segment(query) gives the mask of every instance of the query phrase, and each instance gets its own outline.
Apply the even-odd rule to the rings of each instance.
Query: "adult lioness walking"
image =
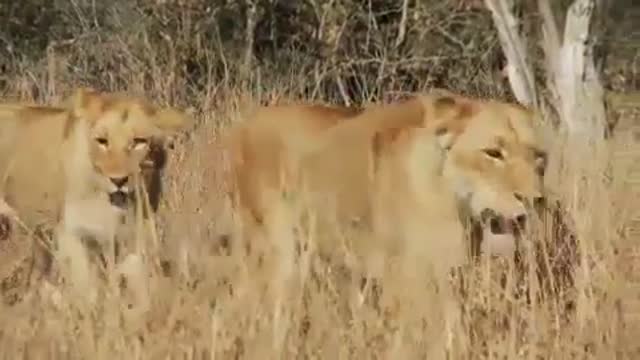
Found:
[[[298,204],[306,205],[317,227],[311,238],[320,254],[339,261],[345,260],[343,249],[346,242],[358,260],[352,263],[355,274],[382,279],[382,296],[379,302],[385,313],[401,319],[400,333],[411,333],[411,328],[424,329],[424,312],[432,312],[428,322],[434,331],[427,337],[433,352],[449,349],[461,323],[459,310],[448,279],[449,271],[465,261],[468,246],[465,233],[468,222],[480,224],[484,244],[500,240],[515,243],[520,228],[528,222],[531,208],[543,198],[543,176],[546,165],[546,153],[535,128],[535,113],[520,106],[494,100],[475,99],[448,93],[419,94],[408,101],[372,106],[358,113],[336,112],[327,108],[298,105],[266,107],[258,110],[233,132],[232,163],[237,186],[237,202],[247,223],[255,225],[256,234],[267,234],[248,238],[250,242],[270,242],[275,249],[273,262],[280,274],[292,273],[286,247],[279,244],[292,239],[287,233],[274,231],[282,228],[281,209],[291,204],[295,213]],[[339,233],[355,225],[367,235]],[[340,232],[332,233],[333,224],[340,224]],[[349,286],[348,291],[358,290],[356,286]],[[430,281],[437,286],[423,286]],[[360,304],[364,297],[357,293]]]
[[[301,190],[303,185],[313,210],[320,219],[332,218],[344,224],[360,223],[373,230],[375,241],[368,237],[363,244],[354,244],[355,253],[367,253],[364,258],[375,259],[374,253],[389,253],[389,246],[414,255],[427,243],[428,258],[453,265],[461,261],[466,247],[461,238],[467,219],[484,224],[486,241],[499,236],[513,239],[526,222],[530,207],[542,199],[546,154],[536,132],[533,112],[518,105],[492,100],[476,99],[448,93],[418,95],[405,102],[373,106],[359,113],[331,112],[329,108],[293,105],[260,108],[234,132],[232,157],[240,209],[248,220],[259,225],[274,211],[269,210],[279,199],[283,183],[289,189]],[[335,243],[323,241],[318,244],[321,252],[331,252],[340,247]]]
[[[147,179],[147,185],[156,186],[164,158],[163,138],[186,126],[190,120],[187,116],[171,108],[158,108],[143,99],[79,88],[63,107],[34,106],[18,104],[0,104],[0,167],[2,195],[8,204],[32,227],[45,222],[57,222],[57,240],[60,257],[68,256],[73,268],[73,276],[84,278],[88,270],[86,260],[79,239],[88,238],[110,249],[123,214],[128,210],[137,181],[141,174]]]

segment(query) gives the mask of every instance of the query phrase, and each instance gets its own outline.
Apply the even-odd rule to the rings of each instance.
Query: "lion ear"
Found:
[[[186,128],[190,126],[193,122],[192,117],[182,112],[172,108],[162,108],[155,112],[153,116],[153,121],[156,126],[164,133],[173,133]]]
[[[436,129],[435,134],[437,141],[438,145],[442,150],[447,151],[453,146],[457,137],[457,134],[447,127],[443,126]]]
[[[380,105],[372,106],[365,111],[372,120],[376,120],[386,124],[377,130],[373,135],[369,144],[374,163],[373,163],[375,171],[380,158],[400,137],[406,136],[413,130],[424,127],[425,113],[425,108],[419,98],[415,97],[410,97],[394,104]],[[392,123],[389,119],[395,120]]]
[[[472,105],[470,102],[449,95],[445,95],[436,98],[433,103],[432,115],[436,124],[434,133],[441,148],[446,151],[450,149],[463,131],[467,123],[473,112]]]
[[[96,118],[102,110],[104,106],[104,100],[98,91],[91,88],[81,87],[83,88],[77,88],[64,105],[68,109],[72,112],[74,116],[90,121]]]
[[[370,143],[371,165],[372,174],[376,174],[380,166],[381,160],[384,155],[392,145],[393,143],[397,141],[399,137],[407,136],[411,128],[409,127],[391,127],[380,131],[376,131],[373,135]]]

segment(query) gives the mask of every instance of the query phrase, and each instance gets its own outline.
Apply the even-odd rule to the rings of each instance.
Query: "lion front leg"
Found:
[[[54,254],[60,268],[60,273],[64,280],[66,287],[71,291],[73,299],[88,304],[94,304],[97,298],[97,291],[95,284],[94,277],[90,266],[89,255],[82,242],[81,237],[62,224],[58,226],[56,233],[57,247]]]

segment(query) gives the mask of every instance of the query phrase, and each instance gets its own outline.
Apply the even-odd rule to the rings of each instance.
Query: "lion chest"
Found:
[[[125,213],[122,210],[111,205],[108,200],[106,195],[102,194],[96,195],[79,199],[69,199],[64,203],[63,223],[66,230],[80,236],[88,236],[93,237],[99,242],[107,242],[112,241]]]

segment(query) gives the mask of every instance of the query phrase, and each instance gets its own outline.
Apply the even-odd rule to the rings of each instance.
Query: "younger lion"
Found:
[[[2,176],[2,193],[7,202],[28,225],[33,226],[53,221],[58,223],[57,232],[58,246],[62,256],[69,251],[81,251],[79,239],[90,239],[101,245],[111,246],[122,217],[129,208],[138,179],[143,175],[150,192],[158,190],[158,177],[164,163],[163,138],[186,126],[190,119],[182,113],[170,108],[159,108],[142,99],[79,88],[63,107],[34,106],[17,104],[0,104],[0,172]],[[157,206],[157,194],[152,194],[152,212]],[[78,256],[69,254],[72,262],[82,262]],[[78,268],[79,276],[88,269]]]

